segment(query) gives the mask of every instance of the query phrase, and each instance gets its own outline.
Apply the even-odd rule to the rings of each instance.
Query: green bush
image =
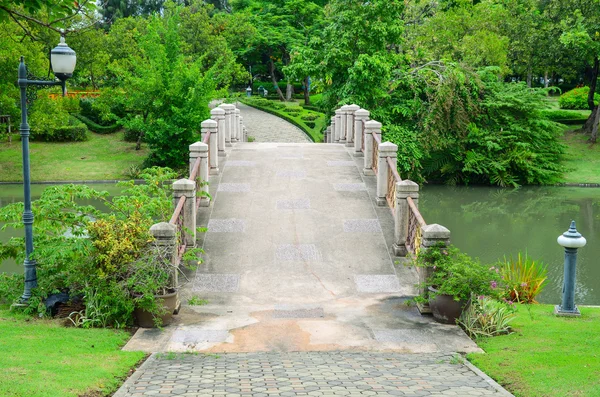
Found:
[[[35,113],[32,118],[35,122],[31,131],[31,139],[36,141],[57,142],[84,141],[88,139],[87,134],[88,130],[87,126],[75,118],[70,116],[65,112],[57,109],[58,112],[54,114],[55,117],[44,115],[40,111]]]
[[[470,305],[464,310],[458,323],[471,338],[475,339],[479,337],[489,337],[511,333],[510,323],[515,317],[515,309],[511,302],[501,302],[491,298],[483,296],[476,297],[472,296]]]
[[[552,121],[567,125],[578,124],[583,124],[588,119],[589,115],[583,114],[581,112],[569,110],[543,110],[542,113],[543,116]]]
[[[110,134],[115,132],[121,127],[117,122],[112,125],[104,126],[105,125],[100,125],[95,122],[87,117],[80,114],[73,114],[73,116],[82,122],[92,131],[99,134]]]
[[[567,109],[588,110],[589,108],[588,103],[589,87],[584,87],[576,88],[561,95],[559,99],[559,105],[561,109]],[[594,101],[597,106],[600,100],[600,96],[596,93],[594,95]]]

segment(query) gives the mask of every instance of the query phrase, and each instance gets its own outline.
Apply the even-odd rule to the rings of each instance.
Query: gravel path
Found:
[[[248,130],[248,135],[254,138],[256,142],[273,142],[296,143],[306,143],[311,141],[302,130],[290,123],[276,116],[251,107],[239,102],[236,106],[240,109],[244,124]]]

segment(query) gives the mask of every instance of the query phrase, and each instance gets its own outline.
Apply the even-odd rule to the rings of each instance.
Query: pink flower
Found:
[[[525,282],[524,282],[519,285],[522,287],[526,287],[529,285]]]
[[[497,282],[495,281],[491,281],[490,286],[491,284],[491,288],[495,288],[493,289],[497,288]]]
[[[484,299],[484,295],[480,295],[478,298],[479,300],[483,300]]]

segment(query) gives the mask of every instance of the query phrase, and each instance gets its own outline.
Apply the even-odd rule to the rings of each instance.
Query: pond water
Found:
[[[4,184],[0,186],[0,207],[16,202],[23,201],[23,186],[19,184]],[[11,273],[24,271],[21,263],[18,264],[11,260],[0,261],[0,272],[6,272]],[[90,184],[91,187],[99,191],[107,191],[112,195],[118,194],[122,189],[115,184]],[[44,184],[32,184],[31,189],[32,200],[38,199],[45,188],[51,186]],[[7,229],[3,231],[0,229],[0,241],[6,242],[15,233],[14,229]],[[102,209],[102,204],[92,201],[82,200],[81,204],[94,204],[97,208]],[[19,229],[17,234],[24,237],[24,229]],[[36,231],[34,222],[34,236]],[[2,226],[2,222],[0,222],[0,227]]]
[[[526,187],[515,190],[483,187],[426,186],[422,189],[419,206],[427,224],[438,223],[450,229],[452,243],[465,252],[487,264],[493,264],[504,257],[516,256],[518,252],[527,253],[531,258],[542,261],[548,265],[548,279],[544,290],[539,297],[540,302],[557,304],[561,303],[562,291],[564,249],[557,244],[556,238],[568,229],[571,221],[575,219],[578,231],[587,239],[587,245],[579,250],[578,256],[576,282],[576,304],[600,305],[600,188],[542,187]]]
[[[600,305],[600,188],[542,187],[524,187],[516,190],[484,187],[425,186],[422,190],[419,205],[426,221],[443,225],[450,229],[452,234],[452,243],[470,255],[479,258],[484,264],[493,264],[505,256],[516,256],[518,252],[527,252],[530,257],[541,260],[548,265],[548,282],[539,299],[543,303],[560,303],[562,285],[564,250],[556,242],[557,236],[567,230],[571,220],[576,220],[578,229],[588,241],[587,245],[579,250],[577,270],[576,304]],[[22,185],[0,185],[0,207],[23,199]],[[0,272],[22,272],[22,265],[5,260],[0,266]],[[95,190],[106,190],[116,195],[121,189],[113,184],[93,184]],[[32,198],[36,200],[47,185],[32,185]],[[0,231],[0,241],[5,241],[10,237],[11,231]]]

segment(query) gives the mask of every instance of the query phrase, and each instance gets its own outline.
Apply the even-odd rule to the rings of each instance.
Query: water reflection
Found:
[[[571,220],[576,220],[578,230],[588,239],[588,245],[579,250],[577,273],[576,304],[600,304],[600,268],[598,261],[600,254],[600,245],[597,238],[600,227],[600,188],[531,187],[514,190],[483,187],[465,187],[425,186],[422,191],[420,206],[427,222],[442,224],[451,230],[453,243],[471,255],[478,257],[485,263],[493,263],[505,256],[515,256],[519,251],[528,253],[532,258],[543,260],[548,266],[548,279],[546,287],[539,300],[548,303],[560,303],[562,286],[564,250],[556,242],[557,236],[567,230]]]
[[[11,203],[23,201],[23,185],[13,184],[7,185],[0,185],[0,208]],[[6,272],[10,273],[23,271],[22,264],[18,264],[11,260],[5,260],[0,263],[0,272]],[[123,189],[113,184],[90,184],[89,186],[98,191],[108,191],[110,195],[116,195]],[[32,201],[38,199],[44,190],[51,185],[35,184],[31,186]],[[11,228],[4,230],[0,230],[0,241],[7,242],[9,238],[15,235],[15,230]],[[92,205],[101,210],[107,209],[103,204],[95,200],[81,200],[80,204],[85,205]],[[24,230],[19,228],[16,232],[17,236],[24,236]],[[34,235],[36,232],[34,222]],[[0,228],[3,226],[0,221]]]

